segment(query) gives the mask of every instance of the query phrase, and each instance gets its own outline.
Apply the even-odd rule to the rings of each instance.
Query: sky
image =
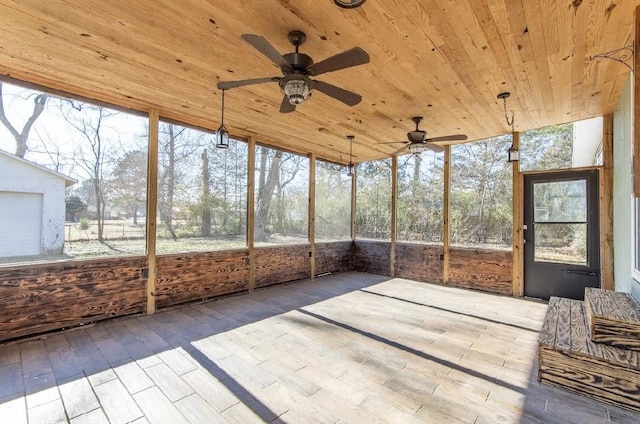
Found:
[[[44,110],[31,129],[28,141],[29,150],[24,158],[67,175],[80,181],[87,177],[80,167],[74,166],[71,158],[80,156],[90,145],[82,134],[71,126],[64,118],[59,106],[60,100],[56,98],[49,98]],[[107,140],[125,149],[138,148],[146,142],[144,138],[148,126],[146,118],[120,112],[106,121],[106,127],[102,133]],[[3,99],[5,113],[9,121],[16,130],[21,132],[24,125],[33,111],[33,101],[38,92],[13,85],[5,82],[3,86]],[[6,127],[0,123],[0,148],[11,153],[15,153],[16,145],[14,138]]]

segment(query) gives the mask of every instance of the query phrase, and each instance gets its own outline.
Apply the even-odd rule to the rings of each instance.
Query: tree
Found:
[[[442,242],[443,214],[443,196],[444,192],[443,179],[443,154],[423,153],[419,155],[414,155],[403,157],[399,160],[398,171],[398,239],[409,241]]]
[[[520,164],[521,170],[546,170],[567,168],[571,167],[573,140],[573,123],[532,130],[521,133],[520,140],[521,159]]]
[[[275,192],[276,206],[273,219],[275,231],[281,233],[295,233],[304,232],[304,229],[299,228],[296,224],[298,223],[296,219],[292,218],[292,213],[295,209],[288,198],[287,187],[294,182],[299,171],[303,168],[303,163],[308,159],[298,155],[289,154],[285,154],[280,166],[280,170]],[[295,188],[292,188],[292,196],[297,199]],[[306,202],[306,195],[302,200]]]
[[[178,240],[174,221],[179,204],[182,200],[182,211],[186,213],[190,210],[189,206],[197,201],[199,182],[198,184],[200,166],[198,162],[199,155],[197,153],[206,145],[208,134],[196,130],[167,123],[161,123],[159,135],[158,180],[158,209],[161,221],[173,239]]]
[[[73,195],[66,198],[66,221],[78,222],[81,214],[85,212],[87,208],[87,204],[83,201],[77,196]]]
[[[133,217],[133,221],[134,225],[138,225],[138,219],[139,211],[144,210],[146,203],[147,155],[146,150],[132,150],[124,153],[124,156],[118,160],[109,179],[109,190],[113,204],[121,206],[126,210],[128,215]]]
[[[105,130],[104,126],[106,121],[119,113],[101,107],[65,99],[60,105],[60,109],[64,118],[81,136],[84,142],[78,147],[80,151],[77,161],[78,166],[86,173],[92,187],[98,232],[98,242],[104,243],[105,191],[105,171],[106,164],[116,161],[114,147],[103,134]]]
[[[260,149],[260,160],[258,184],[258,190],[256,202],[256,211],[254,215],[254,232],[256,241],[266,241],[266,225],[269,211],[274,191],[279,181],[281,160],[283,155],[283,151],[269,149],[263,146]]]
[[[255,241],[266,241],[268,233],[281,233],[287,235],[293,235],[306,234],[308,213],[308,177],[299,178],[305,168],[308,170],[308,159],[299,155],[284,152],[260,146],[258,153],[259,163],[257,167],[258,177],[256,200],[256,211],[254,215],[255,235]]]
[[[244,142],[231,139],[228,149],[215,149],[208,157],[209,164],[212,214],[212,233],[216,235],[244,235],[246,226],[247,165],[248,146]]]
[[[165,225],[171,236],[174,240],[178,240],[173,225],[173,218],[174,196],[176,181],[176,138],[186,130],[186,128],[180,128],[173,125],[167,125],[164,133],[166,137],[161,137],[159,143],[166,157],[166,164],[160,172],[160,180],[158,198],[158,207],[161,220]]]
[[[511,185],[511,168],[505,159],[505,153],[511,141],[511,135],[452,146],[452,166],[451,219],[452,243],[511,244]]]
[[[347,168],[341,165],[331,163],[317,160],[316,169],[316,214],[315,218],[316,236],[317,240],[341,239],[350,238],[351,214],[351,177],[347,175]]]
[[[33,102],[33,109],[30,116],[25,123],[21,131],[18,131],[10,122],[6,115],[4,106],[3,83],[0,81],[0,121],[4,125],[14,138],[16,143],[15,155],[21,158],[24,158],[26,153],[29,149],[28,142],[30,131],[35,122],[42,113],[48,98],[48,95],[42,93],[34,95]]]
[[[372,162],[359,163],[357,169],[357,203],[356,224],[358,236],[363,238],[386,239],[390,238],[391,214],[391,171],[390,160],[386,159]]]
[[[202,208],[202,226],[201,235],[204,237],[211,237],[211,217],[212,215],[210,183],[209,166],[207,149],[203,150],[202,157],[202,196],[201,200]]]

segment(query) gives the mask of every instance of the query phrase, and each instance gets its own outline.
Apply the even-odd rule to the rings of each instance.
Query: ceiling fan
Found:
[[[297,106],[309,98],[315,89],[350,106],[358,104],[363,99],[360,95],[325,82],[311,79],[311,78],[322,74],[368,63],[370,59],[368,54],[361,48],[355,47],[315,63],[311,57],[299,52],[299,48],[306,40],[306,35],[301,31],[296,30],[288,33],[288,39],[295,47],[295,52],[282,55],[262,36],[250,34],[244,34],[240,37],[251,45],[280,68],[283,76],[250,79],[238,81],[218,82],[217,87],[222,90],[251,85],[272,82],[277,82],[284,96],[280,108],[280,112],[285,113],[293,112]]]
[[[415,130],[407,133],[407,141],[394,142],[378,143],[381,144],[398,144],[403,143],[406,145],[393,153],[392,156],[405,153],[420,154],[426,150],[430,150],[437,153],[444,151],[443,147],[434,143],[435,142],[450,141],[462,141],[467,140],[467,136],[463,134],[452,135],[430,138],[426,138],[427,132],[419,129],[419,124],[424,118],[420,116],[416,116],[411,118],[416,125]]]

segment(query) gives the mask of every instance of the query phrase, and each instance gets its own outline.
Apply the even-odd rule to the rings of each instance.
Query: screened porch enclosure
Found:
[[[640,394],[640,200],[640,54],[640,6],[632,2],[542,0],[535,2],[366,1],[132,2],[0,0],[0,416],[19,423],[62,422],[364,422],[639,422]]]
[[[28,159],[69,174],[79,182],[67,188],[64,248],[59,256],[47,254],[24,257],[4,257],[1,269],[5,284],[16,287],[3,313],[3,341],[135,313],[152,313],[158,309],[327,274],[354,270],[506,295],[523,296],[523,283],[517,267],[518,238],[514,243],[514,203],[519,197],[519,164],[505,162],[505,151],[519,139],[526,174],[575,167],[574,150],[588,144],[579,134],[580,122],[446,147],[443,153],[430,152],[356,164],[351,174],[347,166],[262,145],[257,138],[230,139],[228,149],[216,148],[216,134],[165,120],[154,113],[144,117],[89,102],[58,97],[49,99],[42,118],[35,121]],[[541,254],[551,258],[581,256],[580,229],[566,228],[563,233],[538,237]],[[48,94],[3,82],[4,95],[13,98],[7,114],[12,120],[29,111],[30,99]],[[565,192],[563,186],[544,197],[546,204],[536,206],[536,214],[564,208],[553,201]],[[588,160],[598,173],[603,158],[594,154]],[[26,284],[30,291],[20,296],[17,284]],[[596,119],[596,126],[603,134],[602,119]],[[26,317],[39,315],[37,326]]]

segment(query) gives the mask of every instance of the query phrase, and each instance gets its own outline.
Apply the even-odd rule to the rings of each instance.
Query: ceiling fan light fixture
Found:
[[[427,146],[423,143],[413,143],[409,145],[409,150],[412,154],[416,155],[420,154],[426,150],[428,150]]]
[[[288,79],[283,83],[281,87],[282,91],[287,97],[292,105],[298,105],[302,103],[308,99],[311,95],[311,90],[307,82],[303,79]]]
[[[348,8],[346,9],[355,8],[360,6],[367,0],[334,0],[335,4],[342,8]]]

